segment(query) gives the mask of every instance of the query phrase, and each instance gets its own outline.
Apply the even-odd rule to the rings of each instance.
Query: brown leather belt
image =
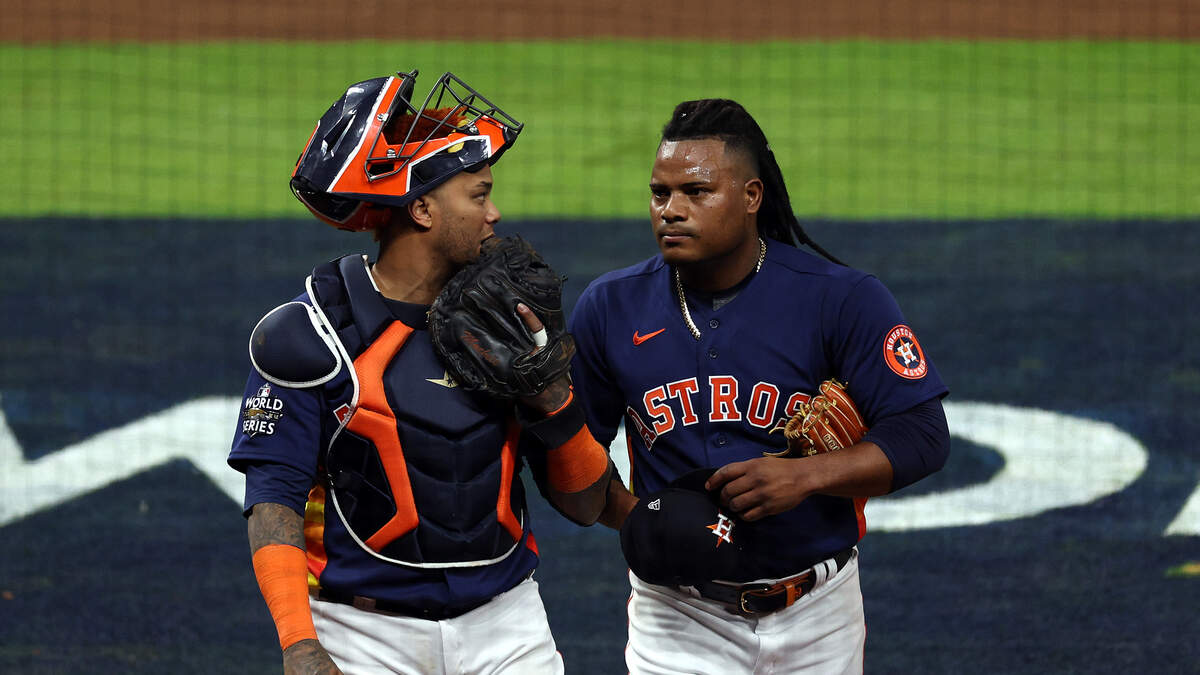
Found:
[[[322,588],[315,595],[321,600],[350,605],[362,610],[380,612],[436,621],[458,617],[489,602],[491,598],[476,601],[465,606],[449,607],[427,607],[417,608],[399,603],[338,592]]]
[[[769,584],[765,583],[733,584],[718,582],[705,582],[696,584],[695,588],[703,598],[724,604],[734,611],[744,616],[760,616],[786,608],[813,589],[817,578],[813,567],[800,574]],[[832,558],[833,569],[829,571],[827,579],[830,579],[846,566],[856,551],[852,547],[835,554]]]
[[[362,610],[380,612],[436,621],[455,618],[480,607],[491,601],[494,597],[478,599],[464,605],[448,606],[416,607],[402,603],[359,596],[348,593],[322,588],[314,592],[310,590],[310,595],[314,594],[320,600],[353,606]],[[531,578],[535,570],[531,570],[520,580],[522,582]]]

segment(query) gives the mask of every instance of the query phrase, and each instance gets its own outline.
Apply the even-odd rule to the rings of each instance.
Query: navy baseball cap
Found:
[[[744,577],[747,567],[741,522],[734,515],[725,513],[720,507],[717,493],[704,490],[704,483],[716,469],[706,468],[690,472],[673,481],[667,488],[643,497],[630,513],[620,530],[621,548],[631,571],[646,583],[662,585],[685,586],[716,579],[728,580]]]

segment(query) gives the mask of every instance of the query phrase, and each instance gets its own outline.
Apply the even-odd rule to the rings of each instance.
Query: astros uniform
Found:
[[[630,453],[630,489],[636,494],[651,494],[692,469],[752,459],[787,447],[782,434],[770,432],[816,393],[821,381],[833,377],[845,382],[869,426],[948,392],[888,290],[873,276],[828,262],[791,246],[770,241],[762,267],[730,292],[714,296],[688,292],[688,308],[702,336],[696,340],[683,322],[669,266],[659,256],[598,278],[583,292],[572,315],[570,329],[579,345],[572,376],[596,440],[610,443],[623,419]],[[815,637],[847,624],[838,638],[862,642],[863,632],[855,545],[867,530],[862,508],[867,501],[814,494],[790,511],[740,524],[758,554],[739,582],[784,578],[817,566],[818,587],[791,607],[756,620],[737,617],[687,590],[647,585],[631,575],[629,664],[636,672],[792,672],[802,661],[799,654],[825,648]],[[932,471],[918,454],[880,442],[894,469],[893,489],[910,483]],[[830,668],[825,672],[861,670],[861,647],[857,661]]]
[[[389,300],[377,291],[363,256],[352,255],[316,268],[300,298],[267,315],[255,331],[250,354],[255,366],[248,383],[229,463],[247,474],[246,509],[263,502],[281,503],[303,514],[313,615],[321,642],[339,664],[390,649],[379,661],[397,660],[416,672],[476,672],[504,662],[529,664],[516,672],[561,672],[562,667],[531,575],[539,560],[519,473],[525,461],[520,451],[521,430],[512,419],[511,408],[482,394],[465,393],[450,379],[434,353],[424,321],[428,307]],[[379,646],[343,645],[343,626],[375,623]],[[286,371],[299,359],[318,364],[305,374],[290,377]],[[475,653],[454,653],[456,644],[489,644]],[[522,614],[521,624],[498,630],[515,613]],[[346,672],[374,672],[372,663],[360,663]],[[294,340],[307,329],[307,342]]]

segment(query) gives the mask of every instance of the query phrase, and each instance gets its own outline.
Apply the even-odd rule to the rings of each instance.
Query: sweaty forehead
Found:
[[[748,164],[740,151],[728,149],[724,141],[713,138],[700,138],[702,139],[668,140],[662,141],[658,149],[652,174],[655,179],[672,179],[689,182],[694,181],[710,182],[744,173]]]

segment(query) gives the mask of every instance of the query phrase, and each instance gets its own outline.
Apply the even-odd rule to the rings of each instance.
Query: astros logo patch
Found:
[[[908,326],[901,324],[891,329],[885,339],[883,349],[885,362],[893,372],[907,379],[920,379],[926,375],[928,367],[922,349],[912,331]]]

